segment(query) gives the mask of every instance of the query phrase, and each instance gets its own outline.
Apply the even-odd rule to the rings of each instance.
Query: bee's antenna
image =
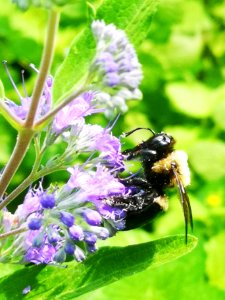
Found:
[[[123,135],[126,137],[130,135],[136,131],[141,130],[146,130],[150,131],[153,135],[157,134],[150,128],[143,128],[139,127],[126,133]]]

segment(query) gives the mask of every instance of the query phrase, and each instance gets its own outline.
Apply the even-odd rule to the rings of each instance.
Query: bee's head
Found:
[[[142,143],[142,149],[151,149],[151,150],[156,152],[158,159],[160,159],[166,156],[167,154],[172,152],[173,151],[173,147],[175,143],[175,141],[173,137],[165,133],[161,132],[162,133],[154,133],[152,137],[151,137],[146,141]]]
[[[132,152],[132,158],[134,158],[136,154],[135,150],[136,151],[138,156],[140,149],[144,150],[145,154],[145,156],[149,158],[148,156],[155,152],[157,159],[160,159],[164,157],[169,153],[173,152],[173,147],[175,143],[175,141],[173,137],[163,132],[159,133],[155,133],[152,129],[148,128],[137,128],[125,134],[125,136],[128,136],[136,131],[144,129],[150,131],[153,135],[148,140],[144,141],[138,145],[131,151],[128,152]],[[124,151],[125,154],[128,151]],[[152,152],[147,152],[150,150]]]
[[[153,149],[157,151],[158,150],[163,150],[168,148],[169,149],[173,148],[175,141],[173,137],[165,133],[161,132],[162,133],[157,133],[155,134],[147,141],[149,145]]]

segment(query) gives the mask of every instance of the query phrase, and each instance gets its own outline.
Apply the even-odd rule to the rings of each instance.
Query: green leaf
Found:
[[[211,94],[211,90],[205,85],[199,82],[195,81],[193,82],[175,82],[167,84],[166,88],[166,92],[171,102],[176,109],[187,115],[194,117],[200,118],[204,118],[210,115],[214,103]]]
[[[221,101],[215,108],[215,110],[213,112],[212,117],[214,121],[219,127],[220,128],[223,130],[225,130],[225,117],[224,119],[225,113],[225,101]]]
[[[219,140],[215,139],[216,140],[206,140],[197,142],[188,152],[191,164],[197,173],[201,176],[206,180],[211,181],[215,181],[220,179],[224,177],[225,175],[225,143]],[[213,158],[212,156],[213,153]]]
[[[109,285],[90,293],[83,295],[76,299],[83,300],[116,300],[120,299],[145,300],[173,300],[177,299],[182,300],[220,300],[225,299],[225,292],[211,284],[206,276],[206,259],[207,259],[204,247],[204,241],[206,233],[205,227],[202,228],[202,234],[201,234],[198,226],[199,243],[197,247],[190,255],[186,255],[171,263],[163,265],[159,268],[150,269],[140,273],[138,273],[131,277],[127,277],[121,280]],[[215,252],[220,253],[222,259],[224,252],[220,252],[221,248],[215,248]],[[224,269],[220,270],[224,273]],[[165,221],[163,225],[167,224]],[[195,225],[199,224],[197,221]],[[223,263],[222,261],[221,266],[222,268]]]
[[[206,266],[206,272],[209,280],[212,285],[217,287],[223,290],[225,290],[225,272],[224,274],[225,266],[224,254],[225,252],[225,231],[221,231],[219,234],[211,238],[207,244],[206,242],[206,247],[205,245],[207,255]]]
[[[131,1],[125,0],[105,0],[102,5],[97,9],[96,19],[104,19],[106,23],[114,23],[119,28],[125,30],[132,43],[137,45],[142,41],[147,34],[149,29],[152,16],[156,9],[157,0],[135,0]],[[68,55],[57,71],[55,77],[53,91],[53,97],[56,102],[61,98],[71,93],[81,82],[87,72],[91,62],[95,54],[95,42],[90,29],[90,23],[87,28],[78,36],[73,41]]]
[[[73,299],[80,295],[116,281],[124,277],[129,276],[142,271],[148,268],[156,267],[171,261],[188,253],[197,245],[197,238],[193,236],[188,236],[188,245],[185,244],[183,235],[177,235],[164,238],[150,242],[136,245],[132,245],[125,247],[103,247],[94,255],[90,257],[83,263],[77,264],[74,262],[67,263],[67,268],[59,268],[52,266],[42,267],[44,266],[37,266],[27,267],[22,270],[16,272],[12,275],[1,278],[0,283],[0,299],[22,299],[22,291],[26,286],[31,286],[31,291],[26,297],[26,299],[40,299],[40,294],[42,300],[47,299]]]
[[[2,82],[0,79],[0,98],[4,99],[5,97],[4,87]]]

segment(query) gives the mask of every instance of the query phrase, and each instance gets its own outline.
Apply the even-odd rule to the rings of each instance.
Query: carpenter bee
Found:
[[[137,128],[125,134],[125,138],[136,131],[143,129],[148,130],[153,134],[150,138],[131,149],[128,149],[122,152],[125,160],[139,159],[143,168],[143,177],[134,176],[126,179],[121,179],[121,182],[131,191],[125,196],[113,196],[106,200],[106,203],[114,207],[118,207],[124,209],[126,212],[126,216],[125,220],[126,224],[124,230],[128,230],[142,226],[161,212],[166,210],[168,206],[167,196],[166,198],[165,189],[177,186],[183,211],[185,223],[185,240],[187,244],[188,225],[193,229],[193,224],[192,213],[189,199],[185,188],[190,182],[190,173],[187,162],[187,157],[186,153],[182,151],[174,150],[175,141],[173,137],[163,132],[157,133],[148,128]]]

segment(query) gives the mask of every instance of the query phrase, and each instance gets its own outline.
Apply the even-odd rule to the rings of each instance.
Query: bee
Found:
[[[130,178],[120,179],[123,184],[127,187],[129,191],[127,195],[115,196],[106,199],[106,203],[114,207],[118,207],[122,209],[126,212],[125,223],[125,231],[142,226],[154,218],[161,212],[167,210],[168,204],[166,193],[167,188],[177,187],[179,192],[180,201],[183,211],[185,223],[185,240],[187,244],[188,229],[189,225],[193,230],[193,222],[191,206],[187,192],[185,187],[190,183],[190,173],[187,162],[187,156],[185,152],[174,149],[175,139],[171,136],[163,132],[155,133],[152,129],[146,128],[137,128],[125,134],[126,137],[139,130],[147,130],[151,132],[152,136],[148,139],[135,146],[134,148],[128,149],[122,152],[124,159],[128,161],[136,159],[140,160],[143,170],[143,177],[131,176]]]

